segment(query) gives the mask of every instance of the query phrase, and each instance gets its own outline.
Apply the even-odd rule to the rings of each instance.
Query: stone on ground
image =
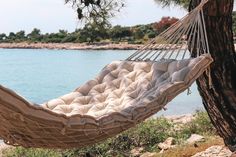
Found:
[[[12,146],[7,145],[3,143],[0,143],[0,157],[4,156],[3,155],[3,151],[7,149],[12,148]]]
[[[135,157],[135,156],[139,156],[143,153],[140,153],[145,149],[142,147],[139,147],[132,149],[130,153],[131,153],[131,155]]]
[[[153,153],[147,152],[143,154],[139,157],[153,157],[157,156],[157,153]]]
[[[190,138],[186,140],[188,141],[185,141],[189,144],[193,144],[199,142],[204,142],[205,140],[206,139],[202,136],[197,134],[192,134]]]
[[[174,138],[172,137],[167,138],[163,143],[160,143],[157,145],[159,149],[160,148],[162,150],[167,150],[173,147],[174,142]]]
[[[233,154],[232,153],[230,150],[223,146],[213,146],[209,148],[202,152],[200,152],[196,154],[193,156],[191,157],[229,157]]]

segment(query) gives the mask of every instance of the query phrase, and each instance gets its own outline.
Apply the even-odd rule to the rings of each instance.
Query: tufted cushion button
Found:
[[[171,59],[169,60],[160,60],[154,63],[153,63],[152,67],[154,70],[155,71],[163,71],[164,72],[168,71],[168,67],[171,62],[176,61]]]
[[[97,102],[101,103],[105,102],[108,96],[108,94],[106,93],[102,93],[104,94],[100,94],[96,96],[95,96],[92,102]]]
[[[106,89],[106,85],[104,84],[100,84],[98,85],[97,85],[90,90],[89,95],[94,95],[104,93]]]
[[[178,63],[177,64],[178,69],[180,69],[184,68],[188,66],[190,61],[189,59],[185,59],[180,61],[174,61]]]
[[[82,96],[82,94],[78,92],[73,92],[68,94],[67,94],[61,97],[60,99],[61,99],[66,103],[64,104],[69,104],[75,100],[73,99],[77,99],[75,98]]]
[[[121,84],[120,83],[121,88],[126,88],[130,86],[133,82],[131,79],[125,77],[125,78],[122,79]]]
[[[152,75],[153,77],[152,73],[148,73],[145,78],[146,79],[150,82],[152,79]]]
[[[91,89],[92,88],[99,83],[98,82],[97,80],[92,80],[90,81],[89,81],[84,85],[77,89],[75,90],[78,92],[79,92],[84,96],[88,95],[88,94]]]
[[[83,115],[87,113],[91,108],[93,105],[94,104],[89,104],[83,105],[85,104],[82,105],[78,103],[75,103],[71,104],[72,111],[71,109],[70,115],[76,114],[80,114]]]
[[[108,104],[106,103],[98,103],[94,105],[89,109],[88,114],[92,112],[97,112],[101,111],[106,108]]]
[[[137,73],[136,72],[132,72],[128,75],[127,76],[126,78],[130,79],[132,82],[135,82],[136,77]]]
[[[102,82],[110,82],[118,78],[119,71],[117,70],[115,71],[111,71],[109,74],[105,76]]]
[[[83,97],[79,97],[75,99],[74,100],[72,103],[73,104],[74,103],[78,103],[84,105],[89,104],[92,98],[92,96],[81,96]]]
[[[120,88],[121,83],[121,79],[116,79],[112,81],[111,86],[116,88],[116,89]]]
[[[46,106],[50,109],[52,110],[56,107],[61,105],[65,105],[65,102],[61,99],[54,99],[50,101],[49,101]]]
[[[135,99],[139,97],[142,92],[141,88],[138,88],[132,92],[129,94],[128,94],[131,98]]]
[[[172,82],[177,82],[184,81],[186,75],[190,70],[190,69],[186,67],[187,68],[183,68],[183,69],[173,73],[172,76],[171,82],[174,83]]]
[[[134,63],[133,65],[132,62],[122,62],[120,66],[121,69],[125,69],[130,72],[133,71],[134,67]]]
[[[72,111],[72,107],[69,105],[70,106],[66,105],[60,105],[56,106],[53,110],[53,111],[58,113],[62,113],[66,114],[71,112]]]
[[[121,69],[118,75],[118,78],[124,77],[125,76],[131,72],[126,69]]]
[[[111,71],[110,76],[111,74],[113,78],[118,78],[119,72],[120,74],[120,69],[116,69],[118,70]]]
[[[121,64],[121,61],[113,61],[113,62],[105,67],[106,68],[112,70],[113,70],[117,69],[119,64]]]
[[[165,71],[155,70],[154,68],[152,76],[155,77],[152,79],[157,79],[163,75],[163,74],[167,72]]]
[[[151,66],[150,62],[140,62],[134,66],[134,71],[143,71],[147,73],[150,72],[152,64]]]
[[[125,89],[125,93],[130,93],[137,89],[138,87],[138,82],[133,82],[132,85],[126,87]]]
[[[113,101],[122,97],[124,93],[124,89],[117,89],[107,95],[107,100],[106,101],[108,102]]]

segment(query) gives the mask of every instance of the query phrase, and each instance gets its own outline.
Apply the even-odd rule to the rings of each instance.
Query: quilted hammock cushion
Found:
[[[94,80],[91,80],[71,93],[50,101],[42,105],[43,107],[30,103],[13,91],[0,85],[0,135],[4,142],[11,145],[20,145],[25,147],[46,148],[61,148],[65,149],[72,148],[80,148],[91,145],[117,134],[134,126],[159,111],[170,101],[176,96],[187,88],[204,72],[213,60],[209,55],[203,55],[196,58],[178,61],[174,60],[164,60],[156,62],[149,61],[145,62],[117,61],[113,62],[105,67]]]
[[[155,62],[151,61],[145,62],[123,61],[115,61],[105,67],[95,79],[89,81],[85,84],[77,89],[73,92],[43,104],[43,107],[51,111],[69,116],[78,115],[76,114],[91,116],[97,119],[115,112],[118,112],[125,115],[130,115],[133,109],[149,103],[155,100],[159,96],[169,89],[176,91],[183,89],[171,89],[172,87],[179,88],[176,84],[181,83],[187,84],[194,81],[194,74],[198,73],[200,66],[208,66],[210,57],[206,55],[203,55],[197,58],[181,60],[180,61],[174,60],[163,60]],[[192,69],[198,64],[199,67],[192,71]]]

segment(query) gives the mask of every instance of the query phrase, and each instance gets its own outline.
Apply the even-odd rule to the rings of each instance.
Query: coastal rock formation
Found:
[[[122,43],[118,44],[108,43],[103,44],[103,43],[94,44],[76,43],[0,43],[0,48],[13,49],[57,49],[76,50],[136,50],[141,48],[142,46],[143,45],[134,44]]]
[[[178,115],[168,116],[164,117],[166,118],[172,122],[174,123],[178,123],[185,124],[190,122],[194,119],[194,115],[190,114],[185,114],[183,115]]]

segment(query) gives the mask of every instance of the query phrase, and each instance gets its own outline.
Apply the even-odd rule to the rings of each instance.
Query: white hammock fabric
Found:
[[[43,107],[34,105],[30,103],[9,89],[0,86],[0,136],[4,138],[5,142],[12,145],[21,145],[25,147],[65,148],[83,147],[100,141],[117,134],[133,126],[151,116],[160,110],[177,95],[185,90],[204,72],[212,61],[210,55],[203,55],[196,58],[177,61],[175,60],[168,60],[156,62],[142,62],[120,61],[114,62],[105,67],[95,79],[88,82],[73,92],[44,104]]]
[[[125,61],[115,61],[105,67],[95,79],[89,81],[84,85],[80,87],[73,92],[59,98],[50,101],[41,105],[36,105],[29,102],[14,92],[4,86],[0,86],[0,136],[6,144],[15,145],[20,145],[26,147],[57,148],[81,148],[98,142],[104,140],[132,127],[159,111],[170,101],[180,93],[187,89],[196,79],[204,73],[213,61],[210,55],[204,23],[202,8],[204,1],[187,16],[179,21],[152,41],[141,50],[136,52]],[[194,50],[199,53],[203,51],[206,53],[195,58],[184,59],[188,51],[191,55]],[[182,55],[181,60],[177,60],[180,54]]]

